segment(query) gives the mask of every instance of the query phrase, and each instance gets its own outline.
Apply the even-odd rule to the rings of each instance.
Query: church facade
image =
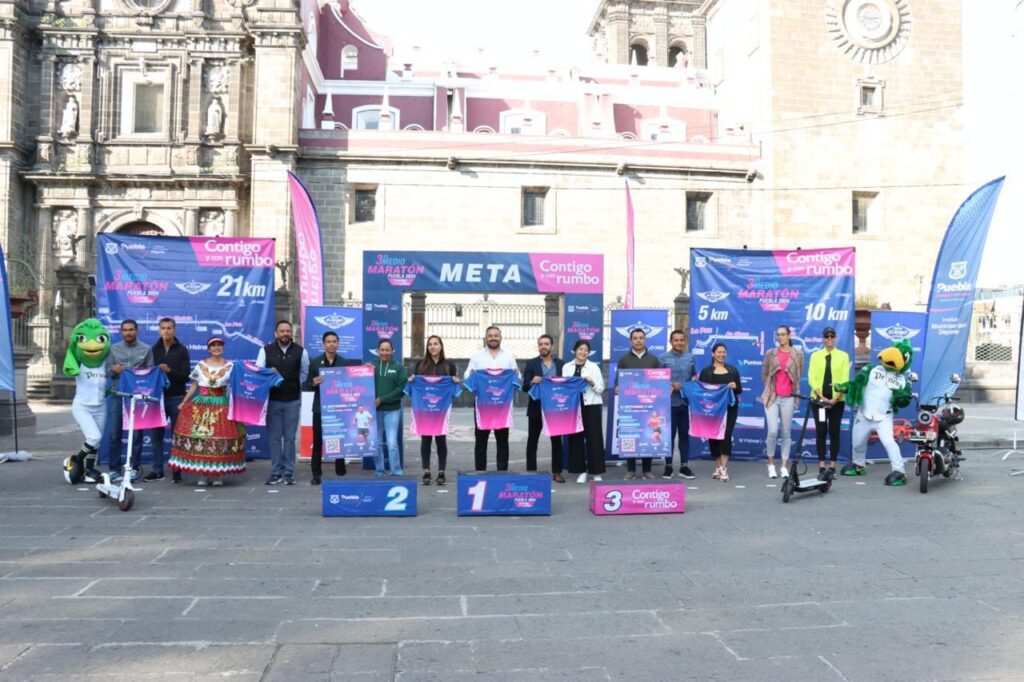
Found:
[[[328,302],[360,297],[363,249],[603,252],[609,301],[625,291],[625,189],[628,181],[637,217],[637,305],[669,307],[680,286],[671,269],[686,266],[690,247],[786,248],[855,245],[863,294],[896,307],[915,306],[928,283],[939,237],[963,196],[961,132],[953,103],[961,98],[960,0],[598,0],[589,26],[594,55],[578,64],[553,63],[540,51],[509,63],[480,52],[451,61],[433,60],[411,45],[391,44],[386,26],[368,27],[348,0],[0,0],[0,71],[11,85],[0,93],[0,232],[15,291],[36,297],[29,326],[35,350],[29,379],[45,388],[71,327],[91,309],[95,238],[103,232],[276,237],[281,267],[278,302],[286,310],[294,301],[286,172],[296,171],[316,201],[324,237]]]

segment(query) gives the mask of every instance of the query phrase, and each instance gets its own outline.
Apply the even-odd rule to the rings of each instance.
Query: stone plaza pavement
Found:
[[[457,518],[452,488],[422,487],[416,519],[322,519],[318,492],[301,466],[296,487],[266,488],[267,461],[253,462],[248,473],[217,490],[163,482],[146,484],[130,513],[62,482],[58,463],[79,441],[66,407],[42,407],[37,436],[22,439],[22,446],[45,460],[0,465],[0,679],[5,680],[730,680],[1024,680],[1024,477],[1009,478],[1014,462],[1003,462],[994,450],[969,450],[963,481],[937,481],[928,494],[882,486],[887,466],[875,464],[866,480],[839,480],[828,495],[801,495],[785,506],[760,464],[734,464],[728,485],[710,479],[710,464],[696,461],[685,515],[597,518],[588,512],[584,485],[557,485],[551,518]],[[449,472],[470,466],[472,456],[466,415],[459,414]],[[522,467],[524,432],[513,433],[513,467]],[[410,456],[406,472],[419,477],[418,457]]]

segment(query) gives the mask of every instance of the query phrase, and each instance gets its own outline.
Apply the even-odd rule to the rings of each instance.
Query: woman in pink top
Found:
[[[759,399],[764,405],[767,429],[766,448],[769,478],[777,478],[774,462],[776,446],[781,429],[781,447],[782,463],[780,473],[783,478],[788,477],[788,463],[791,446],[791,436],[792,420],[797,400],[793,397],[798,391],[803,370],[803,353],[791,345],[789,326],[782,325],[777,328],[775,336],[778,346],[765,353],[762,370],[763,391]]]

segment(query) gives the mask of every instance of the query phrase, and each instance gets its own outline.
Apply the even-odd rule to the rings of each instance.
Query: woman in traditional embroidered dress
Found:
[[[174,430],[169,466],[175,470],[199,474],[198,486],[206,485],[207,478],[213,478],[212,485],[222,485],[221,475],[245,473],[245,425],[228,419],[229,385],[233,364],[223,358],[224,340],[213,336],[207,343],[209,358],[198,362],[191,375],[193,381],[183,401]]]

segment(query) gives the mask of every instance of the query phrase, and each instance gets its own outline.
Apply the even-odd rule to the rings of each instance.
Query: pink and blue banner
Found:
[[[454,398],[461,394],[462,386],[450,376],[439,376],[417,375],[405,387],[404,392],[410,396],[411,416],[410,430],[413,435],[426,436],[444,436],[448,434],[450,414]]]
[[[188,348],[193,363],[207,357],[206,340],[215,334],[225,340],[224,356],[232,361],[255,359],[261,347],[273,339],[275,248],[273,239],[139,236],[101,233],[97,239],[97,317],[110,330],[113,342],[119,340],[119,324],[124,319],[138,320],[140,342],[151,345],[158,340],[158,320],[165,316],[175,318],[177,339]],[[247,429],[247,457],[269,458],[265,428]],[[150,457],[149,443],[144,443],[143,462]],[[165,446],[169,449],[170,429],[165,434]],[[105,445],[100,460],[106,461]]]
[[[686,483],[644,483],[640,484],[620,483],[592,483],[590,489],[590,509],[594,515],[617,515],[681,513],[685,512],[685,501]]]
[[[517,372],[510,370],[496,370],[486,369],[474,371],[464,382],[465,388],[475,393],[476,425],[480,430],[490,430],[511,428],[513,421],[513,404],[514,396],[521,386]]]
[[[134,429],[139,430],[167,427],[168,421],[164,405],[164,391],[169,384],[166,374],[155,366],[146,368],[126,369],[120,374],[117,389],[120,392],[154,398],[159,402],[152,402],[140,400],[135,402],[134,410],[135,414]],[[131,422],[131,399],[122,398],[122,423],[125,430]]]
[[[288,175],[296,250],[300,308],[300,319],[305,320],[307,306],[323,306],[325,296],[323,251],[321,241],[321,233],[316,210],[308,191],[298,178],[290,171]],[[303,340],[308,343],[308,331],[303,329]]]
[[[266,421],[270,390],[283,382],[283,377],[273,370],[259,366],[253,361],[246,360],[234,363],[230,379],[230,398],[228,415],[229,419],[251,426],[266,426]]]
[[[689,408],[689,435],[693,437],[718,440],[723,438],[726,430],[728,409],[736,402],[734,391],[726,385],[716,385],[697,382],[684,382],[681,390],[687,400]]]
[[[364,325],[364,353],[371,354],[381,339],[391,339],[397,357],[402,357],[402,296],[405,292],[422,291],[513,293],[544,293],[563,294],[567,320],[562,349],[563,356],[567,358],[576,339],[585,338],[591,342],[595,361],[601,361],[601,331],[603,324],[603,302],[604,280],[603,255],[594,254],[383,251],[364,251],[363,258]]]
[[[667,368],[617,370],[619,392],[616,397],[613,424],[613,452],[623,458],[659,458],[667,456],[670,451],[671,392],[670,388],[671,370]]]
[[[12,402],[15,395],[15,379],[13,342],[10,303],[10,293],[6,263],[2,249],[0,249],[0,298],[2,302],[0,306],[0,344],[0,390],[8,390],[12,392]]]
[[[373,367],[366,365],[341,367],[327,367],[320,369],[324,381],[320,385],[320,399],[323,440],[323,460],[330,460],[351,457],[373,457],[377,450],[377,431]]]
[[[989,228],[1005,177],[1001,177],[984,185],[970,195],[959,208],[948,227],[937,257],[927,311],[927,327],[921,368],[920,404],[933,405],[945,394],[954,394],[958,386],[950,381],[951,374],[964,374],[976,285]]]
[[[774,346],[775,327],[786,324],[791,330],[791,343],[804,354],[805,372],[811,353],[822,345],[822,333],[827,326],[837,331],[837,346],[853,359],[854,331],[855,251],[851,248],[776,251],[691,249],[690,349],[695,358],[698,371],[711,364],[711,351],[715,344],[723,343],[727,350],[727,362],[738,369],[743,381],[737,424],[733,434],[733,458],[751,460],[765,457],[765,417],[763,405],[755,400],[762,394],[761,368],[764,354]],[[801,405],[791,425],[795,442],[806,405]],[[707,445],[691,447],[690,458],[709,457]],[[849,458],[848,424],[845,424],[841,457]],[[805,375],[798,393],[808,395]]]
[[[580,377],[546,377],[530,389],[529,395],[540,402],[544,432],[546,436],[553,437],[574,434],[583,431],[581,404],[581,397],[589,387],[588,382]]]

